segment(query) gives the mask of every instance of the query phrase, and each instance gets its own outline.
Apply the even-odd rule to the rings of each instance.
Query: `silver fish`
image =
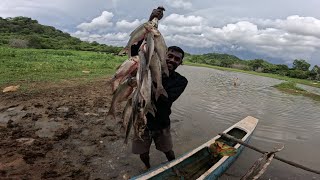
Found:
[[[128,79],[124,81],[115,92],[113,96],[112,102],[108,113],[107,116],[111,115],[112,116],[116,119],[116,114],[115,116],[116,109],[116,105],[121,102],[127,100],[132,93],[133,91],[134,84],[131,84],[135,82],[133,82],[129,79]]]
[[[118,68],[116,72],[112,78],[109,82],[110,83],[112,83],[112,92],[116,92],[115,91],[120,83],[122,83],[124,79],[130,75],[133,72],[137,70],[139,63],[139,56],[134,56],[132,57],[131,57],[127,60],[122,63]]]
[[[156,100],[158,100],[158,99],[161,94],[165,96],[166,97],[168,97],[168,95],[162,84],[162,78],[161,67],[161,63],[158,57],[158,55],[159,54],[155,53],[154,54],[152,57],[150,64],[150,69],[153,81],[156,82],[155,95]]]
[[[154,35],[152,33],[148,33],[146,38],[147,48],[146,54],[147,64],[147,68],[149,67],[151,59],[154,53],[155,46],[154,39]]]
[[[144,102],[144,109],[143,107],[144,114],[151,113],[154,117],[155,115],[155,113],[151,103],[152,99],[151,100],[152,86],[152,82],[151,73],[149,69],[147,72],[148,73],[144,75],[142,86],[140,92],[143,98]]]
[[[167,46],[164,39],[162,35],[160,34],[159,36],[155,36],[154,39],[155,46],[155,50],[157,53],[160,59],[161,63],[162,71],[165,75],[169,76],[169,72],[166,62],[167,50]]]
[[[148,32],[152,32],[155,35],[159,36],[160,34],[160,32],[153,26],[155,26],[154,23],[148,22],[145,23],[139,26],[130,34],[130,38],[125,48],[118,53],[118,55],[122,55],[126,53],[128,54],[128,57],[131,57],[131,46],[135,44],[144,39],[146,35]]]
[[[130,119],[132,112],[132,99],[129,99],[127,102],[127,103],[122,114],[122,120],[121,122],[122,128],[123,126],[126,130],[128,127],[128,123]]]

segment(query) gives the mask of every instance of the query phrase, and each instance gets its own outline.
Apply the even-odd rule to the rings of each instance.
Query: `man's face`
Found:
[[[182,53],[172,50],[169,50],[167,53],[167,57],[166,61],[168,68],[169,71],[174,71],[178,66],[182,64]]]

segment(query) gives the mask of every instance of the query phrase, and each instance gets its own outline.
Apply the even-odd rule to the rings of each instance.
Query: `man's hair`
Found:
[[[172,46],[168,47],[168,52],[169,50],[178,52],[182,54],[182,60],[184,57],[184,52],[180,47],[176,46]]]

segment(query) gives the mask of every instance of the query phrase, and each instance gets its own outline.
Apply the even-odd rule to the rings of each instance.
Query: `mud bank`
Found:
[[[131,166],[137,159],[130,154],[130,148],[123,143],[123,134],[119,129],[115,120],[106,116],[112,98],[110,89],[103,79],[83,85],[77,85],[48,88],[44,88],[38,92],[30,93],[15,92],[6,94],[2,93],[0,95],[0,179],[122,179],[137,172],[137,166]],[[120,120],[120,114],[123,104],[118,107],[117,119]]]

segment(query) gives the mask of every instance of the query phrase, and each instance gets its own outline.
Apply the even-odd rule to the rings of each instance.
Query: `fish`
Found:
[[[156,83],[155,94],[155,99],[158,100],[158,99],[161,94],[165,96],[166,97],[168,97],[168,95],[162,84],[162,78],[161,67],[161,63],[160,61],[157,53],[155,53],[152,57],[150,64],[150,69],[152,77],[152,81]]]
[[[132,127],[135,123],[138,117],[139,109],[140,109],[139,106],[142,98],[140,92],[139,93],[140,87],[137,86],[137,87],[133,93],[132,100],[132,112],[127,125],[126,130],[124,143],[127,144],[129,135]]]
[[[149,69],[146,74],[144,76],[142,86],[140,92],[142,96],[144,101],[143,105],[144,105],[143,112],[144,114],[151,113],[154,117],[155,115],[155,113],[152,104],[152,96],[151,98],[152,90],[152,82],[151,73]]]
[[[149,21],[139,26],[133,31],[130,34],[130,38],[127,44],[124,49],[123,49],[117,54],[119,55],[128,54],[128,57],[131,57],[131,46],[139,42],[144,39],[146,35],[148,32],[152,32],[155,35],[159,36],[160,34],[159,30],[154,27],[155,25],[155,23],[149,22]]]
[[[140,58],[139,60],[139,56],[132,56],[127,60],[125,61],[118,67],[116,72],[112,78],[109,82],[110,83],[112,83],[112,92],[114,93],[120,83],[133,72],[137,70],[139,64]]]
[[[150,33],[148,33],[146,39],[147,50],[146,52],[147,68],[149,67],[150,63],[151,60],[154,53],[155,44],[154,43],[154,34]]]
[[[144,75],[147,73],[147,62],[144,51],[140,50],[138,53],[140,61],[139,62],[138,71],[136,76],[137,80],[137,87],[138,87],[137,89],[139,92],[142,85]]]
[[[120,119],[122,119],[121,123],[122,127],[124,127],[126,130],[128,127],[128,123],[130,119],[132,112],[132,99],[129,99],[126,104],[126,105],[122,114],[122,118]]]
[[[116,111],[116,105],[121,102],[127,100],[132,93],[136,82],[130,78],[128,78],[118,87],[113,96],[110,108],[107,115],[108,116],[110,115],[116,119],[115,113]]]
[[[154,36],[154,38],[155,50],[158,55],[161,62],[161,64],[162,72],[167,76],[169,76],[169,72],[166,62],[167,50],[167,46],[164,39],[162,35],[161,34],[158,36]]]

